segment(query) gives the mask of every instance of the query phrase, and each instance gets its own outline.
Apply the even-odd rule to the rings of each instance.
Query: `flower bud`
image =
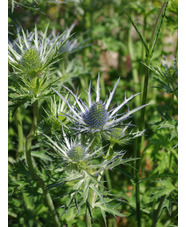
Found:
[[[24,67],[26,72],[31,74],[36,73],[38,73],[41,67],[41,63],[40,58],[36,50],[34,49],[30,49],[28,50],[27,50],[24,54],[22,58],[22,64]]]
[[[82,146],[78,145],[76,146],[75,146],[70,150],[68,155],[73,161],[78,162],[81,160],[82,160],[82,159],[84,156],[85,151],[84,150]]]

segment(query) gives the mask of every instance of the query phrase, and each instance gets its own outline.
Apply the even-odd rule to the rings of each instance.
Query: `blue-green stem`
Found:
[[[30,171],[32,178],[37,181],[38,184],[41,189],[42,189],[45,200],[51,214],[51,216],[53,220],[53,226],[60,227],[60,223],[57,215],[55,209],[52,199],[48,191],[46,189],[45,191],[45,186],[44,182],[39,176],[37,173],[32,161],[31,150],[32,139],[33,139],[37,125],[38,106],[38,102],[36,100],[33,104],[33,117],[31,129],[26,139],[26,161]]]

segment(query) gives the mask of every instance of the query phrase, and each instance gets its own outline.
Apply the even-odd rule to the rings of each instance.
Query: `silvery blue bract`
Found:
[[[100,78],[98,75],[97,83],[96,96],[96,100],[92,103],[91,94],[91,84],[90,82],[88,93],[87,91],[88,97],[88,106],[79,98],[77,94],[76,95],[68,88],[64,86],[65,89],[69,91],[74,98],[77,106],[72,105],[67,99],[54,89],[53,90],[65,101],[68,106],[70,110],[70,114],[65,114],[73,123],[77,128],[73,128],[81,132],[89,132],[106,131],[110,131],[112,128],[117,127],[125,120],[134,113],[147,105],[147,104],[140,106],[121,115],[118,114],[118,111],[125,105],[134,97],[140,93],[133,95],[126,99],[126,94],[124,100],[121,104],[116,107],[109,110],[109,107],[113,98],[116,89],[120,79],[119,78],[114,87],[107,100],[103,102],[100,98]]]

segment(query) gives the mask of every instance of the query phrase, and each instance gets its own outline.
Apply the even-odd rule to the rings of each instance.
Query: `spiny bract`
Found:
[[[63,113],[68,117],[70,121],[72,121],[74,125],[73,129],[79,132],[90,132],[105,131],[110,131],[114,128],[119,126],[122,122],[130,117],[134,113],[147,105],[143,105],[122,114],[118,114],[118,111],[125,105],[134,97],[139,94],[139,93],[126,98],[126,94],[123,102],[114,108],[110,110],[109,109],[110,104],[114,95],[116,89],[119,82],[119,78],[116,83],[113,90],[110,94],[107,100],[103,103],[100,99],[100,78],[98,75],[96,94],[96,100],[92,105],[91,94],[91,83],[87,92],[88,96],[88,106],[79,98],[77,94],[76,95],[68,88],[64,86],[70,93],[75,99],[77,107],[73,105],[67,100],[58,92],[54,89],[53,89],[62,99],[68,106],[70,110],[70,114]]]

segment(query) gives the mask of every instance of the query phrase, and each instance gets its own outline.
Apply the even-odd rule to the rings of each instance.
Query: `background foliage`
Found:
[[[178,166],[177,139],[177,128],[178,124],[177,113],[178,100],[177,83],[178,72],[177,67],[177,22],[178,4],[176,0],[169,1],[166,13],[159,35],[150,64],[146,63],[146,50],[130,19],[127,15],[126,10],[148,44],[149,43],[156,18],[162,5],[162,1],[154,0],[149,1],[143,0],[104,0],[98,1],[85,0],[59,1],[37,0],[17,1],[11,0],[9,4],[9,37],[10,43],[17,38],[17,31],[20,27],[33,33],[36,26],[38,31],[44,32],[47,25],[49,33],[55,28],[54,34],[61,34],[73,25],[69,45],[74,44],[73,48],[65,53],[62,59],[51,64],[52,80],[47,86],[55,80],[59,79],[55,88],[62,92],[63,84],[82,94],[81,99],[85,98],[86,94],[83,90],[88,90],[89,80],[95,87],[98,73],[101,75],[102,97],[106,98],[107,91],[112,89],[117,79],[121,77],[113,103],[122,103],[125,91],[129,95],[143,91],[143,82],[146,70],[149,69],[150,74],[147,101],[151,104],[146,107],[145,122],[146,131],[141,144],[140,177],[140,185],[142,220],[142,226],[150,226],[157,221],[153,219],[160,206],[162,212],[157,224],[158,227],[165,226],[177,226],[178,205],[177,200],[177,172]],[[15,100],[19,99],[19,95],[10,92],[9,123],[9,222],[9,226],[53,226],[51,220],[49,211],[36,184],[31,178],[25,160],[25,142],[32,123],[32,108],[29,102],[22,105],[13,105]],[[106,221],[109,227],[114,226],[137,226],[136,217],[134,171],[133,164],[125,166],[119,166],[109,173],[110,178],[105,175],[106,185],[111,192],[124,201],[116,208],[126,217],[119,217],[116,213],[116,218],[109,214]],[[67,119],[60,115],[61,110],[65,111],[59,99],[52,90],[45,94],[47,98],[40,101],[40,112],[38,118],[38,131],[43,129],[45,133],[52,135],[56,131],[61,133],[61,124],[67,124]],[[35,163],[40,171],[40,176],[49,186],[53,183],[52,179],[60,178],[59,172],[52,172],[53,156],[50,149],[46,147],[41,138],[35,136],[32,146],[32,154]],[[63,210],[62,205],[66,197],[61,197],[67,190],[67,186],[49,189],[63,226],[85,226],[83,214],[76,218],[74,208],[70,209],[61,217]],[[126,157],[134,157],[135,143],[131,142],[126,144],[115,144],[115,150],[126,150]],[[104,226],[104,221],[100,212],[95,212],[94,226]],[[141,105],[141,96],[137,97],[130,105],[134,107]],[[139,124],[140,113],[137,112],[132,121],[138,128]],[[9,73],[13,72],[11,64]],[[21,95],[22,88],[18,88]],[[10,89],[12,84],[10,77]]]

